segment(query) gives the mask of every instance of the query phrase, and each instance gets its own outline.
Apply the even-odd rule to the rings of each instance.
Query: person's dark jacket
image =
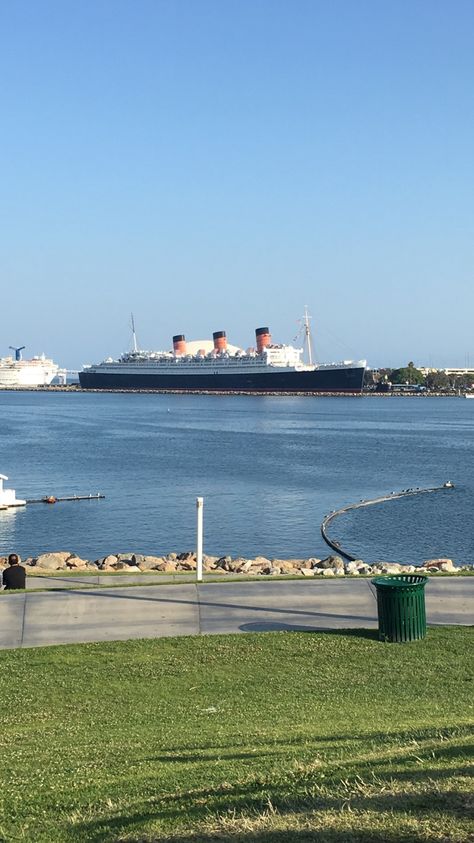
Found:
[[[3,584],[5,589],[25,589],[26,581],[26,573],[25,568],[17,564],[18,565],[13,565],[7,568],[3,571]]]

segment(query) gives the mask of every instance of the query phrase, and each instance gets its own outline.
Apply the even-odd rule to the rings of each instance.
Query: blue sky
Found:
[[[133,310],[141,346],[167,349],[175,332],[196,340],[223,329],[234,344],[249,346],[256,326],[269,325],[276,340],[292,341],[305,303],[311,308],[316,352],[321,361],[365,356],[371,365],[398,365],[410,359],[421,365],[474,365],[473,313],[474,309],[474,50],[474,3],[470,2],[350,0],[172,0],[17,1],[0,5],[1,152],[0,161],[0,263],[3,323],[0,356],[13,344],[25,344],[30,354],[45,351],[61,364],[74,369],[129,347],[129,314]]]

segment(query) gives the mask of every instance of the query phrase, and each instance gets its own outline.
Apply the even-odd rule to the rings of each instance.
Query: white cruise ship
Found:
[[[30,359],[22,359],[22,352],[25,347],[10,347],[14,352],[14,356],[0,358],[0,388],[21,387],[36,387],[49,385],[58,373],[59,369],[58,365],[44,355],[34,357]]]

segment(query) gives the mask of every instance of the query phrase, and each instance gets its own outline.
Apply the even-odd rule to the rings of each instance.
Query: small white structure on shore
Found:
[[[13,507],[22,506],[26,505],[26,500],[21,500],[16,498],[15,490],[11,489],[3,489],[3,481],[9,480],[7,476],[0,474],[0,509],[4,509],[9,507]]]

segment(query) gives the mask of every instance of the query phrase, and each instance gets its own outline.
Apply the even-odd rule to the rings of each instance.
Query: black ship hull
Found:
[[[108,372],[93,368],[84,370],[79,373],[80,385],[83,389],[141,391],[146,390],[192,392],[288,393],[343,393],[356,394],[362,392],[365,368],[341,367],[298,372],[277,370],[273,372],[247,373],[202,373],[193,375],[146,372]]]

